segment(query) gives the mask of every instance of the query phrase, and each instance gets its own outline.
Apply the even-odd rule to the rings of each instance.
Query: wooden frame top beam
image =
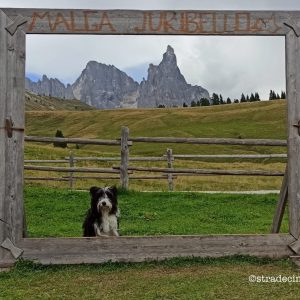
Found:
[[[27,18],[26,33],[39,34],[88,34],[111,35],[268,35],[286,35],[291,29],[300,36],[300,29],[296,21],[300,18],[300,11],[214,11],[192,10],[103,10],[77,9],[45,9],[23,8],[0,8],[4,12],[13,20],[20,16]]]

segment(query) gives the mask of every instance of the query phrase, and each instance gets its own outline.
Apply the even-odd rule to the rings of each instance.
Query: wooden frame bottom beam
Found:
[[[22,258],[45,264],[70,264],[93,263],[101,263],[110,261],[117,262],[139,262],[153,260],[162,260],[177,257],[217,257],[237,255],[247,255],[260,257],[279,258],[289,257],[294,252],[287,246],[296,240],[290,234],[268,234],[264,235],[208,235],[186,236],[169,236],[102,238],[28,238],[22,240],[18,246],[24,250]]]

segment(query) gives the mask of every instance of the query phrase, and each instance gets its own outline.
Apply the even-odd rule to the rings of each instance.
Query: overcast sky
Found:
[[[270,89],[274,89],[278,92],[285,89],[285,54],[284,37],[222,37],[188,36],[111,36],[27,35],[27,51],[26,72],[33,78],[39,78],[43,73],[50,77],[55,77],[65,83],[73,83],[80,74],[89,60],[95,60],[102,63],[111,64],[124,71],[138,82],[147,77],[147,71],[149,63],[158,64],[169,44],[174,48],[180,70],[188,82],[195,85],[200,85],[212,92],[221,93],[223,97],[240,98],[241,93],[259,92],[262,98],[267,98]],[[97,0],[58,0],[12,0],[6,1],[0,0],[0,7],[70,8],[101,9],[166,9],[229,10],[300,10],[300,0],[295,0],[193,0],[143,0],[109,0],[105,1]]]

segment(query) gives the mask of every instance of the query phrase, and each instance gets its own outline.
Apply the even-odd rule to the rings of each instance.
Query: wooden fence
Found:
[[[110,157],[76,157],[71,151],[69,156],[63,159],[53,160],[24,160],[25,164],[24,169],[33,171],[58,172],[68,173],[68,176],[56,177],[45,177],[37,176],[25,177],[25,180],[39,180],[60,181],[69,182],[69,187],[73,188],[75,180],[98,179],[102,180],[111,179],[120,179],[120,183],[123,188],[128,189],[130,180],[166,180],[170,191],[174,190],[174,180],[179,176],[229,175],[254,176],[283,176],[285,172],[279,171],[249,170],[234,170],[202,169],[174,168],[174,161],[190,159],[197,160],[220,159],[272,159],[276,158],[281,159],[287,158],[287,154],[236,154],[232,155],[224,154],[213,155],[183,154],[174,154],[172,149],[168,148],[163,156],[140,157],[130,156],[129,148],[135,143],[166,143],[170,144],[175,143],[202,145],[225,145],[286,146],[286,141],[282,140],[258,139],[229,139],[207,138],[185,138],[163,137],[130,137],[128,127],[122,127],[120,139],[110,140],[67,138],[35,137],[29,136],[25,137],[25,141],[47,143],[60,142],[90,145],[99,145],[120,146],[120,156]],[[118,162],[120,163],[109,168],[76,167],[76,163],[85,161],[96,162]],[[166,162],[166,167],[153,167],[131,166],[129,162]],[[43,164],[68,164],[68,167],[55,166],[35,165],[36,163]],[[135,175],[136,172],[151,173],[156,173],[159,175]],[[73,175],[76,173],[91,173],[84,176]],[[91,174],[102,174],[97,176]]]

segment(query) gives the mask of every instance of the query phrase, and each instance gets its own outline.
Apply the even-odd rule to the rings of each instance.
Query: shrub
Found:
[[[65,142],[55,141],[57,142],[53,142],[53,146],[56,147],[66,148],[67,147],[67,143]],[[64,138],[64,136],[61,130],[58,129],[56,132],[55,137],[62,138]]]

